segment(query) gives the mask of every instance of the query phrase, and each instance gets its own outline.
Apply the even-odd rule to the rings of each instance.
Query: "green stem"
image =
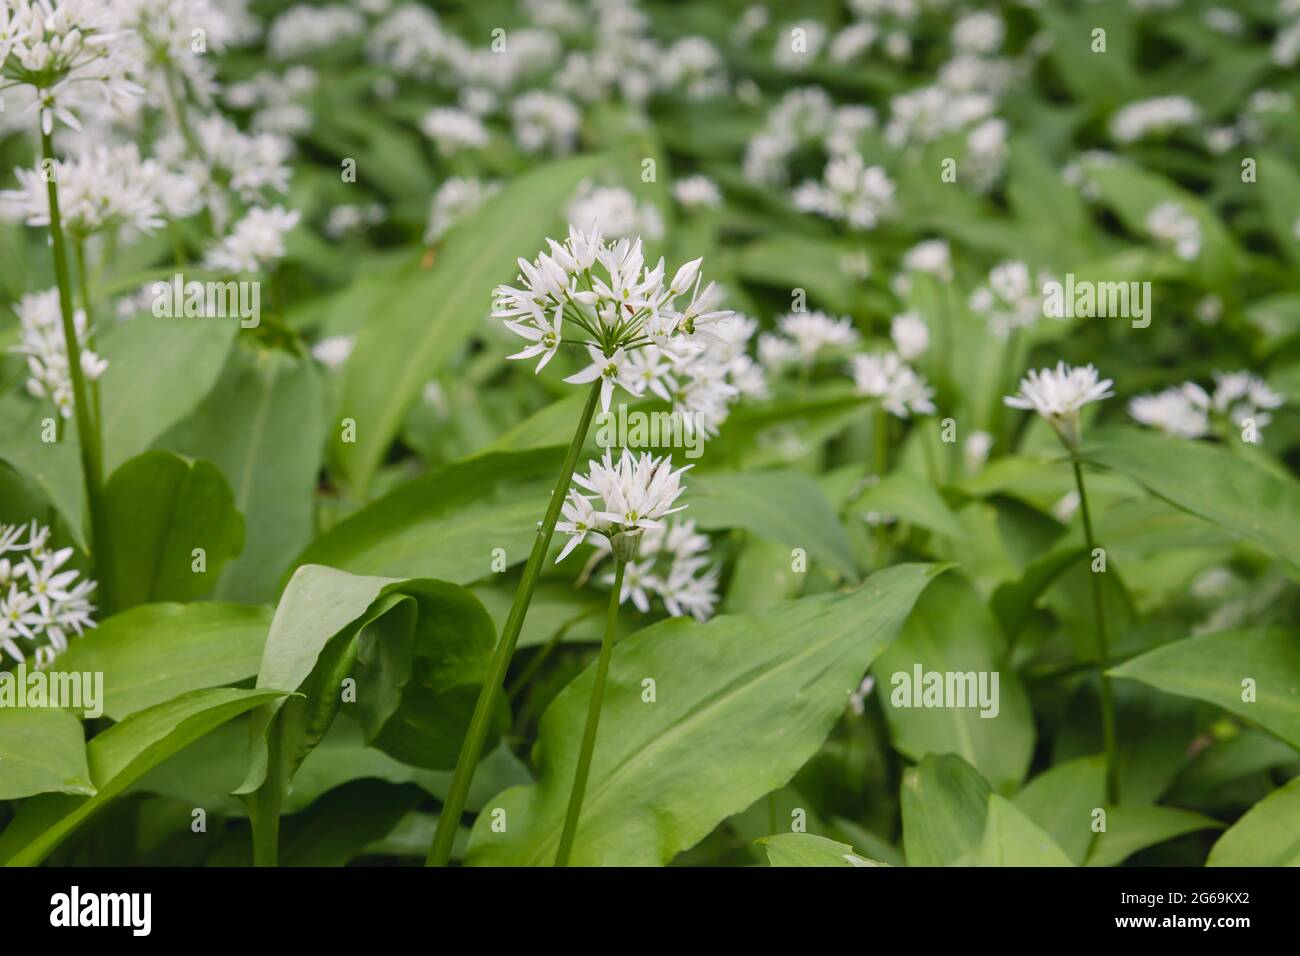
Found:
[[[615,570],[613,588],[610,597],[606,626],[598,659],[580,752],[555,862],[555,867],[564,867],[568,865],[577,828],[592,760],[611,656],[622,584],[626,565],[615,556]]]
[[[78,291],[82,309],[86,317],[87,336],[88,344],[93,344],[93,331],[95,324],[85,255],[84,240],[78,237],[72,240],[77,271]],[[100,392],[97,381],[90,381],[89,386],[93,418],[97,433],[102,434],[102,422]]]
[[[1099,667],[1102,713],[1102,726],[1106,768],[1106,790],[1108,802],[1115,806],[1119,800],[1117,769],[1117,747],[1114,705],[1110,680],[1107,672],[1110,662],[1109,644],[1104,607],[1102,584],[1097,572],[1089,570],[1098,636],[1100,658]],[[1086,543],[1090,561],[1096,546],[1082,471],[1077,457],[1072,456],[1073,469],[1079,498]]]
[[[875,407],[874,420],[875,463],[876,472],[882,479],[885,474],[887,466],[888,444],[888,420],[887,413],[882,404],[878,402]]]
[[[426,863],[430,866],[445,866],[449,860],[471,782],[485,743],[496,701],[500,692],[565,498],[600,395],[601,382],[598,378],[592,385],[590,392],[522,577],[483,685],[461,750]]]
[[[86,381],[81,365],[81,350],[76,328],[68,260],[58,201],[57,177],[51,136],[42,129],[41,134],[42,153],[48,172],[47,190],[50,218],[50,230],[55,272],[59,293],[63,334],[74,401],[74,409],[90,522],[90,545],[91,555],[100,584],[100,604],[105,615],[111,612],[111,588],[105,584],[105,573],[109,564],[106,553],[105,513],[102,497],[102,439],[94,416]]]
[[[941,487],[939,468],[936,458],[931,433],[929,426],[934,423],[925,420],[920,427],[918,436],[923,448],[928,476],[932,485],[937,489]]]

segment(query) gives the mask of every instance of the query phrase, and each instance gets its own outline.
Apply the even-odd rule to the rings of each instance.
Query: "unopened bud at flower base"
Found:
[[[625,564],[635,560],[643,533],[641,527],[630,530],[618,532],[610,538],[611,547],[615,558],[619,562]]]

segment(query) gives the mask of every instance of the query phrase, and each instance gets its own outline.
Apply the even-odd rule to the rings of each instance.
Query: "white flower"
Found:
[[[73,553],[72,547],[53,551],[46,547],[51,531],[33,520],[30,525],[0,526],[0,650],[19,663],[26,660],[23,641],[34,653],[37,666],[46,666],[67,647],[69,634],[81,635],[85,629],[96,626],[90,615],[95,609],[88,597],[97,585],[92,580],[78,580],[80,573],[74,569],[61,570]]]
[[[1021,380],[1018,394],[1004,398],[1004,404],[1014,408],[1035,411],[1052,425],[1069,449],[1077,448],[1079,435],[1079,410],[1087,404],[1105,399],[1115,394],[1109,389],[1113,383],[1110,379],[1100,380],[1094,366],[1071,367],[1059,361],[1055,369],[1032,370]]]
[[[613,391],[616,384],[621,386],[633,395],[641,395],[642,381],[625,352],[621,347],[607,357],[598,346],[588,344],[587,348],[592,360],[591,364],[577,373],[568,377],[564,381],[574,384],[584,384],[600,379],[602,385],[600,394],[602,410],[608,412]],[[545,364],[549,355],[538,365]]]
[[[289,211],[279,206],[268,209],[256,208],[250,210],[223,239],[209,247],[204,260],[205,269],[235,274],[255,273],[279,260],[285,255],[284,237],[299,222],[300,214],[297,210]]]
[[[950,248],[948,242],[942,239],[928,239],[917,243],[904,254],[902,264],[903,270],[931,273],[946,282],[953,278]]]
[[[283,60],[301,58],[332,47],[352,38],[361,36],[366,27],[363,15],[345,5],[315,6],[300,4],[279,15],[271,25],[267,40],[268,51],[272,59]]]
[[[900,356],[907,361],[913,361],[927,351],[929,344],[929,336],[928,327],[920,314],[914,311],[908,311],[894,317],[891,321],[891,338]]]
[[[432,244],[441,238],[454,225],[478,209],[486,200],[500,191],[500,182],[484,182],[475,178],[453,177],[443,182],[432,199],[424,239],[426,244]]]
[[[904,419],[911,414],[933,414],[936,409],[932,401],[933,390],[927,386],[925,380],[905,363],[896,352],[853,356],[851,370],[857,393],[879,400],[887,412]]]
[[[939,85],[918,88],[891,98],[891,118],[885,129],[885,140],[892,146],[898,147],[916,143],[923,144],[932,142],[949,133],[961,130],[990,116],[995,108],[996,102],[993,97],[983,93],[960,93]]]
[[[648,201],[639,203],[630,191],[621,187],[597,186],[589,181],[583,181],[567,210],[569,220],[583,232],[598,231],[609,239],[630,238],[641,236],[651,239],[661,239],[664,233],[664,223],[658,208]]]
[[[62,323],[59,290],[55,289],[25,295],[14,309],[21,323],[22,339],[11,351],[25,355],[30,376],[26,384],[28,392],[35,397],[50,399],[64,419],[70,418],[74,410],[74,398]],[[77,310],[74,315],[74,325],[81,350],[81,368],[87,379],[93,381],[101,377],[108,363],[85,346],[90,336],[84,311]]]
[[[528,153],[547,151],[562,155],[572,151],[581,122],[581,114],[567,98],[541,90],[533,90],[519,97],[512,106],[512,116],[515,136],[521,148]]]
[[[1176,201],[1162,201],[1152,208],[1145,219],[1145,227],[1157,241],[1172,248],[1178,258],[1188,261],[1196,259],[1200,253],[1202,238],[1200,225],[1195,217]]]
[[[332,371],[338,371],[346,362],[353,350],[356,339],[355,335],[338,335],[325,338],[312,347],[311,352],[312,356]]]
[[[1182,386],[1170,388],[1155,394],[1136,397],[1129,402],[1129,410],[1132,417],[1142,424],[1156,428],[1172,436],[1187,438],[1199,438],[1208,434],[1210,424],[1206,410],[1208,399],[1203,390],[1191,383],[1187,383]]]
[[[963,444],[963,463],[967,472],[973,474],[979,471],[988,460],[991,449],[994,443],[994,437],[990,433],[980,430],[975,430],[968,435]]]
[[[825,352],[852,348],[859,340],[859,336],[850,319],[846,317],[835,319],[819,311],[801,313],[789,313],[778,320],[779,329],[792,343],[796,360],[807,364],[812,363]],[[779,348],[772,352],[773,357],[779,356]]]
[[[574,474],[574,482],[593,496],[589,497],[572,488],[562,508],[564,520],[555,527],[572,536],[556,561],[562,560],[593,530],[611,540],[620,535],[664,527],[662,518],[685,509],[685,505],[673,507],[682,492],[681,476],[690,466],[673,471],[670,456],[659,458],[646,453],[635,456],[625,448],[617,462],[607,450],[601,461],[590,461],[588,475]]]
[[[1186,96],[1174,95],[1145,99],[1131,103],[1117,111],[1110,119],[1111,136],[1119,143],[1132,143],[1153,134],[1164,135],[1180,127],[1191,126],[1199,122],[1201,114],[1196,104]]]
[[[489,143],[489,133],[478,116],[460,109],[441,107],[432,110],[425,115],[420,125],[422,132],[434,142],[441,156],[449,156],[464,149],[476,149],[484,147]]]
[[[838,64],[846,64],[852,62],[869,50],[879,36],[879,28],[874,24],[863,20],[849,25],[839,32],[832,40],[828,49],[828,55],[831,61]]]
[[[507,357],[511,359],[528,359],[540,354],[542,357],[534,371],[539,373],[549,362],[556,352],[562,340],[563,305],[556,305],[549,325],[544,321],[540,323],[531,315],[518,321],[506,323],[507,327],[533,344],[523,350]]]
[[[991,54],[998,51],[1003,41],[1005,28],[1002,18],[995,13],[986,11],[977,11],[962,16],[953,27],[952,34],[953,46],[959,50],[977,54]]]
[[[1028,266],[1023,262],[1014,260],[1001,262],[990,271],[987,284],[976,289],[969,298],[969,305],[972,310],[985,316],[993,333],[1000,338],[1006,338],[1013,330],[1031,327],[1043,314],[1042,300],[1032,281]]]
[[[789,71],[800,71],[806,69],[817,57],[827,38],[827,28],[819,21],[809,19],[788,25],[778,31],[777,40],[773,53],[773,60],[779,68]]]
[[[721,205],[722,199],[721,194],[715,182],[704,175],[693,175],[675,181],[672,190],[675,199],[684,207],[688,209],[715,208]]]
[[[796,208],[832,219],[845,221],[853,228],[863,230],[872,229],[881,219],[892,213],[895,185],[881,166],[866,167],[861,155],[854,152],[831,159],[825,168],[824,183],[805,181],[791,195]]]
[[[965,168],[965,180],[978,192],[988,192],[1001,176],[1009,153],[1007,142],[1007,123],[994,117],[979,124],[967,135],[967,148]]]
[[[1217,414],[1225,417],[1234,428],[1241,428],[1244,421],[1249,418],[1261,429],[1272,420],[1267,411],[1280,407],[1285,401],[1284,397],[1270,388],[1263,380],[1245,371],[1226,373],[1215,371],[1213,375],[1216,387],[1210,401],[1210,407]]]

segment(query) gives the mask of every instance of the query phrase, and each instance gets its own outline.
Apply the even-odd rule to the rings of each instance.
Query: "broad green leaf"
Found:
[[[965,531],[943,497],[929,482],[903,471],[895,471],[864,491],[852,508],[855,513],[870,511],[892,515],[941,535],[960,538],[965,536]]]
[[[1136,680],[1169,693],[1204,700],[1247,719],[1300,750],[1300,644],[1293,629],[1248,629],[1193,637],[1166,644],[1110,670],[1111,675]]]
[[[235,508],[230,487],[219,471],[209,462],[186,460],[170,452],[150,451],[127,462],[113,474],[105,486],[105,504],[112,573],[111,598],[115,609],[168,600],[193,600],[209,592],[223,564],[241,551],[245,522]],[[195,571],[201,548],[205,570]]]
[[[847,535],[815,481],[802,473],[790,471],[772,471],[690,476],[686,479],[687,489],[681,500],[689,505],[686,515],[704,530],[739,528],[771,541],[804,549],[812,562],[819,562],[843,577],[856,581],[858,572]]]
[[[1268,866],[1300,866],[1300,777],[1295,777],[1254,806],[1222,835],[1211,850],[1206,865],[1251,867]]]
[[[934,566],[898,565],[879,572],[853,591],[803,598],[755,614],[723,615],[703,624],[677,618],[651,626],[616,644],[612,658],[598,739],[572,859],[575,865],[662,865],[706,836],[720,821],[751,806],[760,797],[785,783],[820,747],[872,659],[894,638],[917,597],[939,569]],[[482,865],[551,865],[571,787],[595,669],[589,666],[558,695],[542,716],[534,755],[538,784],[503,792],[488,805],[505,809],[509,825],[505,833],[494,832],[489,814],[480,815],[473,831],[467,863]],[[645,679],[655,680],[655,703],[643,702]]]
[[[144,773],[231,718],[282,694],[278,691],[220,688],[195,691],[136,713],[92,738],[85,751],[95,794],[89,798],[48,794],[26,801],[0,836],[0,861],[9,866],[30,866],[38,864],[64,839]]]
[[[1114,429],[1088,443],[1081,455],[1091,462],[1124,474],[1175,506],[1204,518],[1273,552],[1296,569],[1300,569],[1300,481],[1287,480],[1259,468],[1242,457],[1214,444],[1164,437],[1156,433]]]
[[[736,269],[743,278],[787,290],[794,287],[807,289],[813,306],[839,313],[854,312],[861,294],[859,282],[841,266],[841,261],[855,252],[854,246],[845,242],[807,237],[792,233],[759,239],[740,250],[736,260]]]
[[[770,866],[777,867],[871,867],[884,865],[856,854],[852,846],[812,834],[804,833],[782,833],[757,840],[765,852]]]
[[[1074,865],[1061,848],[1041,829],[1010,801],[993,793],[989,799],[984,831],[980,845],[971,862],[978,866],[1015,867],[1066,867]]]
[[[1099,834],[1087,859],[1087,866],[1117,866],[1136,852],[1185,834],[1205,829],[1220,829],[1224,824],[1202,814],[1180,808],[1157,805],[1106,806],[1106,830]]]
[[[897,750],[916,762],[931,754],[955,753],[975,768],[996,791],[1011,792],[1025,775],[1033,753],[1035,734],[1028,698],[1014,669],[1007,662],[1005,644],[998,623],[969,582],[954,572],[937,580],[920,598],[898,639],[877,658],[872,667],[882,707]],[[925,697],[926,674],[949,686],[961,699],[948,700],[942,683],[934,702]]]
[[[351,782],[326,794],[303,813],[290,818],[285,822],[283,838],[284,848],[278,865],[289,867],[320,867],[343,866],[360,854],[366,846],[387,836],[407,814],[414,810],[425,796],[420,789],[410,786],[397,786],[377,780],[368,779]]]
[[[546,165],[520,176],[449,234],[435,265],[394,282],[387,296],[375,304],[371,320],[361,328],[346,370],[342,414],[356,421],[356,442],[335,442],[335,455],[355,492],[363,495],[407,411],[434,373],[452,359],[489,313],[493,287],[514,277],[518,257],[533,258],[577,183],[602,165],[602,157],[582,157]]]
[[[1013,803],[1031,820],[1048,834],[1076,865],[1083,865],[1093,841],[1093,811],[1105,806],[1105,758],[1098,755],[1070,760],[1051,767],[1030,781],[1013,799]]]
[[[901,795],[904,852],[909,866],[951,866],[978,848],[983,838],[991,791],[987,783],[976,770],[958,756],[929,754],[917,765],[904,771]]]
[[[11,672],[0,672],[0,800],[12,800],[48,792],[87,795],[94,793],[87,765],[84,733],[81,722],[71,711],[50,707],[31,708],[15,706],[9,694],[25,692],[16,685],[17,675]]]
[[[33,481],[38,488],[45,493],[51,505],[61,516],[77,547],[84,552],[88,549],[83,525],[84,491],[79,449],[72,440],[49,443],[33,440],[25,442],[10,441],[0,444],[0,459]]]
[[[248,603],[273,600],[281,574],[312,537],[312,498],[318,478],[326,430],[324,389],[315,363],[277,350],[236,348],[214,389],[192,414],[161,438],[158,445],[216,465],[231,485],[235,506],[245,518],[245,542],[241,554],[223,570],[212,596]]]
[[[271,621],[270,609],[223,603],[196,602],[140,605],[108,618],[74,642],[56,661],[57,670],[68,672],[98,672],[104,674],[104,714],[118,722],[133,713],[161,703],[189,691],[241,682],[256,675]]]
[[[300,556],[298,564],[324,564],[354,573],[393,577],[432,576],[461,585],[491,575],[495,549],[502,549],[507,565],[526,560],[560,468],[563,449],[542,449],[526,452],[485,454],[436,470],[404,484],[331,528]]]
[[[238,318],[159,318],[143,315],[110,327],[97,343],[99,353],[110,363],[100,382],[105,477],[112,474],[124,461],[147,450],[159,435],[190,412],[215,384],[240,326]]]

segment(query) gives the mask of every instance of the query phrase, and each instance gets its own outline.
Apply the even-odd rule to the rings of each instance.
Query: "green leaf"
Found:
[[[987,783],[976,770],[958,756],[929,754],[917,765],[904,771],[901,794],[904,853],[909,866],[944,866],[953,864],[979,847],[983,838],[991,791]]]
[[[757,843],[764,848],[770,867],[869,867],[885,865],[857,855],[852,846],[809,833],[782,833],[760,839]]]
[[[230,484],[235,506],[245,518],[246,539],[240,556],[224,568],[212,596],[249,603],[273,600],[282,573],[312,537],[313,495],[318,478],[326,430],[324,387],[314,362],[277,350],[236,348],[214,389],[192,414],[161,438],[158,445],[216,465]]]
[[[964,538],[966,532],[943,497],[931,484],[915,475],[896,470],[865,490],[853,507],[855,514],[870,511],[892,515],[941,535],[954,538]]]
[[[186,460],[170,452],[151,451],[130,460],[114,473],[105,486],[105,504],[112,573],[112,601],[117,609],[145,603],[172,600],[191,601],[205,594],[213,585],[220,568],[241,550],[245,523],[234,506],[231,490],[222,474],[209,462]],[[203,549],[206,570],[200,573],[194,570],[195,549]]]
[[[468,219],[452,229],[433,269],[419,271],[394,282],[384,297],[374,304],[370,321],[360,329],[345,375],[343,413],[357,422],[356,442],[334,444],[335,456],[358,496],[364,493],[409,408],[433,374],[453,358],[490,311],[493,286],[513,278],[518,257],[532,258],[577,184],[604,163],[603,157],[583,157],[547,164],[516,179]]]
[[[0,671],[0,800],[11,800],[48,792],[89,795],[94,793],[87,765],[84,734],[80,720],[70,711],[54,708],[30,708],[14,706],[12,701],[6,702],[6,684],[18,680],[14,673]],[[10,685],[21,694],[23,688]]]
[[[70,834],[141,775],[234,716],[281,695],[280,691],[221,688],[195,691],[134,714],[93,738],[85,749],[91,780],[96,792],[91,798],[48,794],[26,801],[0,836],[0,861],[9,866],[31,866],[39,863]]]
[[[1300,569],[1300,482],[1267,472],[1225,448],[1208,443],[1164,437],[1155,433],[1124,429],[1110,431],[1090,442],[1080,455],[1089,461],[1129,476],[1154,494],[1176,506],[1261,545],[1289,563],[1295,569]]]
[[[1010,801],[993,793],[989,799],[984,831],[979,848],[971,861],[978,866],[1015,867],[1066,867],[1075,865],[1053,840]]]
[[[223,603],[196,602],[187,604],[165,603],[142,605],[109,617],[70,646],[57,660],[57,669],[66,672],[96,672],[104,674],[104,713],[115,721],[193,690],[239,683],[256,675],[271,621],[270,609]]]
[[[847,535],[817,483],[806,474],[790,471],[767,471],[690,477],[682,500],[689,505],[686,515],[704,530],[740,528],[772,541],[804,549],[813,561],[821,561],[830,569],[851,580],[857,580],[858,572]]]
[[[6,442],[0,445],[0,459],[31,480],[47,497],[51,505],[62,518],[76,545],[83,553],[88,550],[83,522],[84,502],[84,488],[78,448],[74,441],[66,440],[58,442]]]
[[[1093,841],[1093,810],[1105,805],[1105,760],[1100,754],[1059,763],[1034,778],[1014,797],[1013,802],[1025,815],[1048,834],[1076,865],[1083,865]]]
[[[1300,777],[1295,777],[1255,805],[1220,837],[1209,854],[1206,866],[1300,866]]]
[[[975,768],[995,790],[1011,792],[1025,775],[1033,753],[1035,734],[1028,698],[1013,668],[1007,662],[1005,644],[998,623],[969,582],[954,572],[939,579],[922,595],[897,641],[878,657],[872,668],[881,697],[881,705],[897,750],[916,762],[930,754],[954,753]],[[971,678],[953,685],[964,697],[961,706],[923,706],[914,672],[920,667],[922,674],[967,675]],[[980,675],[989,675],[983,689],[991,692],[986,703],[979,698]],[[905,701],[899,696],[903,688],[911,688]]]
[[[1163,645],[1108,671],[1114,676],[1136,680],[1169,693],[1207,701],[1262,727],[1300,750],[1300,647],[1293,631],[1281,629],[1245,629],[1190,638]],[[1247,700],[1245,679],[1253,680],[1253,699]]]
[[[433,471],[403,485],[337,524],[310,546],[298,559],[298,564],[324,564],[354,573],[394,577],[431,576],[462,585],[491,575],[494,549],[503,549],[507,566],[526,559],[561,463],[563,449],[542,449],[526,452],[485,454]]]
[[[1100,833],[1087,859],[1087,866],[1117,866],[1134,853],[1182,835],[1205,829],[1219,829],[1224,825],[1205,815],[1184,809],[1157,805],[1126,805],[1106,807],[1106,830]]]
[[[144,315],[111,326],[97,342],[97,350],[110,364],[99,382],[104,449],[104,473],[109,476],[126,460],[147,450],[159,435],[190,412],[215,384],[240,326],[238,319],[202,319],[160,318]]]
[[[677,618],[648,627],[614,646],[598,739],[572,859],[575,865],[662,865],[703,838],[722,821],[788,781],[822,744],[871,660],[893,639],[917,597],[941,567],[899,564],[876,574],[855,590],[794,600],[756,614],[724,615],[702,624]],[[494,833],[489,813],[478,816],[467,860],[470,864],[551,865],[571,786],[594,673],[590,666],[558,695],[542,716],[534,757],[539,776],[536,786],[509,789],[488,804],[506,810],[507,832]],[[656,702],[642,701],[646,678],[655,680]]]

